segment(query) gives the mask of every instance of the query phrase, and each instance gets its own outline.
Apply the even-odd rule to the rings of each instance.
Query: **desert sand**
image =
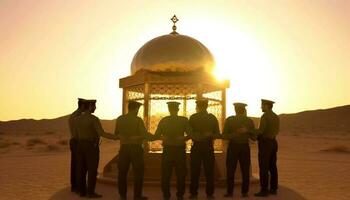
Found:
[[[278,136],[279,144],[278,160],[280,188],[278,196],[271,196],[267,199],[291,199],[296,200],[308,199],[313,200],[350,199],[348,191],[350,187],[350,136],[339,134],[328,134],[304,136],[300,133],[287,135],[282,133]],[[17,135],[8,136],[3,134],[0,138],[1,143],[0,154],[0,189],[1,199],[81,199],[76,195],[69,192],[69,173],[70,153],[64,136],[46,134],[41,136]],[[100,173],[104,166],[116,153],[119,147],[117,142],[109,141],[103,141],[101,148],[101,158],[99,168]],[[118,199],[116,186],[98,183],[96,191],[104,195],[104,199]],[[152,199],[157,199],[161,198],[160,188],[156,186],[145,186],[144,193]],[[252,144],[252,168],[254,177],[258,175],[257,152],[257,145]],[[254,192],[259,190],[259,184],[252,184],[249,194],[251,199],[264,199],[253,197]],[[216,188],[216,199],[222,199],[225,188]],[[240,199],[239,184],[235,190],[234,199]],[[204,190],[200,189],[201,199],[205,199]],[[129,189],[130,197],[133,191]]]

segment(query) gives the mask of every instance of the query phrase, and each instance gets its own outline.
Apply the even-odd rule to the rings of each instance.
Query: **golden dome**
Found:
[[[138,71],[143,69],[154,72],[188,72],[202,69],[206,71],[212,71],[215,63],[214,59],[212,55],[208,49],[201,43],[195,39],[185,35],[181,35],[174,31],[172,33],[155,38],[151,40],[142,46],[137,52],[134,57],[132,61],[131,68],[131,73],[134,74]]]

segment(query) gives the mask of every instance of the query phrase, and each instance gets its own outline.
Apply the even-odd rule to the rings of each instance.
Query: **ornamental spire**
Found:
[[[171,34],[179,34],[176,32],[177,26],[176,28],[176,23],[179,21],[177,17],[176,16],[175,14],[171,19],[171,20],[173,23],[172,30],[173,30]]]

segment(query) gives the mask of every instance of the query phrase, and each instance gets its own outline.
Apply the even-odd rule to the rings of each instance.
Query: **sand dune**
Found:
[[[315,134],[330,134],[333,132],[340,133],[345,136],[350,135],[350,105],[327,109],[308,111],[292,114],[280,114],[281,124],[281,131],[287,133],[300,134],[298,133],[309,134],[317,133]],[[53,119],[45,119],[39,120],[27,119],[15,120],[3,122],[0,121],[0,136],[4,134],[26,134],[30,135],[41,134],[47,134],[68,133],[68,127],[67,123],[68,119],[68,115]],[[101,120],[102,125],[106,131],[112,132],[114,130],[115,120]],[[253,118],[258,125],[259,118]]]

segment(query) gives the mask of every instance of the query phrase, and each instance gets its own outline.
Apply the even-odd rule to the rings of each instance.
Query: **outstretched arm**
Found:
[[[162,123],[162,119],[158,124],[157,128],[154,135],[151,135],[151,136],[150,140],[153,141],[162,139],[163,132]]]
[[[118,138],[115,134],[107,133],[104,131],[98,118],[95,118],[95,119],[93,124],[95,129],[99,136],[104,137],[108,139],[111,139],[116,140]]]
[[[142,119],[139,119],[138,123],[137,124],[138,134],[136,135],[130,135],[124,138],[120,136],[120,138],[133,143],[134,142],[142,142],[142,140],[151,140],[153,137],[153,135],[146,130],[144,123]]]

